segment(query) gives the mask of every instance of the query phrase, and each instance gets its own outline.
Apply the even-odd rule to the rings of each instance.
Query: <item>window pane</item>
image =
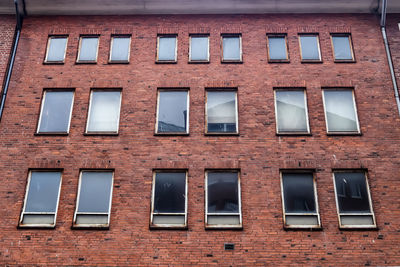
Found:
[[[114,61],[128,61],[129,59],[130,42],[130,38],[128,37],[114,37],[112,40],[112,45],[111,60]]]
[[[44,98],[43,106],[41,112],[39,130],[40,133],[49,132],[68,132],[72,105],[73,99],[73,91],[67,91],[64,92],[60,91],[45,91]]]
[[[61,176],[61,172],[38,172],[32,171],[30,181],[28,192],[25,209],[25,212],[56,212]]]
[[[355,110],[352,90],[324,90],[324,97],[328,128],[328,132],[358,132],[357,119]]]
[[[282,174],[282,179],[284,195],[285,211],[287,213],[307,213],[316,212],[313,176],[312,174],[290,173]]]
[[[239,213],[238,192],[238,173],[234,173],[228,172],[229,173],[217,172],[208,172],[207,176],[208,185],[207,183],[208,201],[208,213]]]
[[[208,132],[236,132],[236,92],[213,92],[209,91],[207,94],[207,120]]]
[[[64,38],[50,38],[49,46],[48,51],[47,58],[47,62],[53,62],[64,61],[65,55],[65,50],[67,42],[67,38],[66,37]]]
[[[154,202],[154,213],[185,213],[185,189],[186,173],[181,172],[179,173],[156,173],[155,183]]]
[[[165,91],[160,91],[159,93],[158,128],[157,132],[186,132],[187,118],[187,91],[179,91],[181,92],[173,91],[169,92]]]
[[[366,179],[364,173],[335,173],[335,178],[337,197],[339,209],[339,213],[355,213],[370,212],[369,198],[367,190]]]
[[[308,128],[306,114],[305,102],[304,95],[304,91],[288,91],[278,90],[276,92],[277,117],[278,121],[278,132],[308,132]]]
[[[92,91],[89,116],[88,128],[87,132],[117,132],[118,130],[119,119],[120,111],[120,99],[121,95],[120,91]]]
[[[320,56],[318,44],[318,40],[317,36],[300,36],[302,59],[305,60],[320,60]]]
[[[78,208],[78,212],[101,212],[108,213],[109,209],[110,196],[112,184],[112,172],[82,172],[81,178],[80,189],[79,201]]]
[[[223,60],[240,60],[240,38],[238,37],[223,37]]]
[[[176,60],[175,56],[176,48],[176,37],[159,37],[159,45],[158,50],[159,48],[158,55],[158,60],[163,61],[163,60],[170,61],[174,61]]]
[[[348,36],[332,36],[332,43],[333,41],[335,59],[338,60],[352,60],[352,52],[350,46],[350,41]]]
[[[192,36],[191,39],[191,60],[195,61],[198,60],[208,61],[208,46],[209,44],[208,37],[196,37]]]
[[[285,60],[287,59],[286,42],[285,37],[274,37],[270,36],[272,37],[268,37],[269,57],[270,60]]]
[[[97,57],[98,41],[99,38],[97,37],[83,37],[81,40],[81,45],[79,53],[79,61],[96,61]]]

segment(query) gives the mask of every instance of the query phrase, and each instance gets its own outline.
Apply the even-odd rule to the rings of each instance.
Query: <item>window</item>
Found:
[[[153,177],[152,202],[151,227],[173,227],[177,228],[186,227],[187,223],[187,171],[155,171]]]
[[[158,92],[158,101],[157,114],[156,129],[156,133],[161,134],[187,134],[189,129],[189,123],[188,125],[189,117],[189,108],[188,110],[189,103],[188,90],[178,90],[160,89]]]
[[[74,227],[95,227],[100,228],[109,226],[112,196],[113,176],[113,171],[88,171],[81,171],[80,175],[76,209],[74,216]]]
[[[348,34],[331,34],[333,49],[334,54],[334,58],[336,62],[340,62],[342,61],[346,62],[350,61],[354,61],[354,57],[353,52],[351,41],[351,36]]]
[[[340,228],[372,228],[376,227],[375,217],[372,208],[371,200],[368,183],[366,178],[366,174],[362,171],[336,171],[333,173],[334,179],[336,201],[339,218]]]
[[[287,62],[289,61],[287,48],[287,44],[286,35],[267,35],[267,36],[268,58],[269,62]]]
[[[87,127],[86,133],[118,133],[121,99],[121,90],[100,90],[96,89],[91,91],[90,103],[89,108],[88,116]]]
[[[163,35],[157,37],[157,46],[158,44],[157,51],[157,62],[174,63],[177,61],[177,36],[175,35]]]
[[[113,36],[111,40],[111,45],[109,62],[112,63],[127,63],[129,62],[130,50],[131,37],[129,36]]]
[[[241,205],[240,192],[239,173],[236,171],[206,171],[206,227],[209,228],[241,228],[242,224]]]
[[[206,133],[213,134],[237,134],[238,132],[237,102],[237,92],[233,90],[224,89],[220,90],[206,90]]]
[[[77,63],[96,63],[97,61],[98,50],[99,36],[83,36],[85,37],[80,37],[79,50],[78,54]]]
[[[209,36],[207,35],[190,35],[189,59],[189,62],[209,62]]]
[[[46,55],[45,59],[45,63],[64,63],[66,52],[68,37],[66,36],[50,36],[48,39]]]
[[[284,216],[284,228],[320,228],[320,218],[318,208],[316,189],[313,173],[309,172],[283,172],[281,175],[282,196]]]
[[[68,133],[69,131],[74,96],[74,92],[71,90],[66,91],[60,90],[44,90],[39,120],[38,126],[37,133]]]
[[[296,134],[303,133],[310,133],[309,127],[305,90],[301,89],[275,89],[275,104],[277,124],[277,133],[292,133]]]
[[[360,133],[359,127],[354,96],[354,91],[351,89],[324,89],[323,92],[323,99],[324,103],[327,128],[327,133],[344,133],[342,134],[351,133]]]
[[[320,62],[321,60],[321,56],[318,35],[313,35],[310,34],[306,35],[301,35],[299,36],[300,40],[301,58],[303,62],[308,62],[306,61],[315,62]]]
[[[61,171],[41,171],[30,171],[28,180],[24,205],[21,215],[19,225],[21,227],[55,227],[61,184]]]
[[[233,35],[224,35],[226,34],[222,35],[222,62],[242,62],[242,50],[241,35],[237,34]]]

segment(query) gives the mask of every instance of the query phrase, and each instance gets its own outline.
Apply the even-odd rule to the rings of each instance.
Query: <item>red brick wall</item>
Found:
[[[400,121],[397,111],[378,20],[374,15],[279,15],[231,16],[28,17],[25,21],[4,116],[1,125],[0,170],[2,181],[0,188],[0,262],[10,264],[127,265],[185,264],[244,265],[288,265],[293,264],[316,265],[400,265],[400,174]],[[204,230],[204,168],[241,168],[243,231]],[[279,169],[284,168],[300,168],[316,169],[317,187],[323,231],[285,231],[283,227]],[[331,168],[368,168],[369,181],[378,230],[340,231],[338,225]],[[185,168],[189,169],[188,202],[188,230],[149,230],[152,168]],[[79,168],[115,168],[115,177],[110,230],[72,230],[71,225],[75,207]],[[64,169],[56,228],[51,230],[16,229],[23,204],[28,168],[60,168]],[[233,86],[238,88],[240,136],[204,136],[204,87]],[[326,131],[321,88],[327,86],[354,86],[362,136],[327,136]],[[157,86],[190,87],[190,136],[154,136]],[[273,94],[274,86],[306,86],[311,136],[276,136]],[[120,132],[118,136],[84,136],[90,90],[94,87],[123,87]],[[76,90],[69,136],[34,136],[43,88],[70,87]],[[308,31],[319,32],[323,64],[301,64],[297,36],[306,26]],[[333,64],[330,31],[351,31],[357,63]],[[284,30],[288,35],[290,64],[268,64],[266,48],[266,32]],[[110,37],[113,32],[132,33],[131,63],[127,65],[107,65]],[[220,64],[220,33],[242,32],[243,48],[243,64]],[[156,34],[165,32],[178,33],[178,64],[155,64]],[[99,61],[96,65],[75,65],[79,34],[100,33]],[[65,65],[42,65],[49,33],[68,33],[69,39]],[[188,33],[210,32],[210,64],[188,64]],[[223,251],[223,243],[235,243],[235,251]]]
[[[0,18],[0,87],[2,88],[4,81],[6,73],[5,74],[6,70],[8,64],[13,40],[15,25],[15,16],[1,15]]]

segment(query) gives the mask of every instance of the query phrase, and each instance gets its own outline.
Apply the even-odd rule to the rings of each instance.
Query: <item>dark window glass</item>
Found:
[[[292,173],[283,173],[282,178],[284,195],[285,213],[305,213],[316,212],[315,198],[313,176],[312,174]]]
[[[154,208],[154,213],[185,213],[185,193],[186,173],[182,172],[170,173],[164,173],[158,172],[155,177]]]
[[[82,37],[81,39],[81,43],[79,53],[78,61],[96,61],[97,59],[98,42],[99,38],[97,37]]]
[[[208,172],[207,177],[208,177],[207,181],[208,203],[208,213],[239,213],[238,192],[238,173],[230,172],[225,173],[223,172]]]
[[[130,37],[113,37],[112,42],[111,61],[128,61],[129,59],[130,41]]]
[[[175,61],[176,59],[176,37],[164,37],[160,36],[158,42],[158,60],[161,61]]]
[[[187,95],[187,91],[160,91],[159,94],[158,119],[158,127],[157,132],[161,133],[174,132],[186,132],[187,130]]]
[[[287,58],[286,39],[284,36],[269,36],[268,38],[269,58],[271,60],[286,60]]]
[[[204,36],[191,36],[190,41],[191,41],[190,45],[191,45],[190,49],[191,53],[191,58],[190,56],[191,61],[208,61],[209,46],[209,42],[208,37]]]
[[[369,202],[366,180],[364,173],[343,173],[335,173],[336,190],[339,209],[339,213],[356,213],[371,212]]]
[[[38,172],[32,171],[29,186],[25,209],[25,212],[55,212],[57,208],[58,197],[61,178],[61,172]]]
[[[208,132],[220,132],[233,133],[237,132],[236,121],[236,92],[209,91],[207,94],[207,126]]]
[[[355,109],[353,94],[352,90],[324,90],[324,101],[326,113],[328,132],[358,132],[357,116]]]
[[[334,51],[335,60],[351,60],[353,59],[350,44],[350,37],[348,36],[332,36],[332,40]]]
[[[302,35],[304,36],[300,36],[301,48],[301,52],[302,60],[320,60],[320,55],[318,41],[318,37],[316,36]]]
[[[46,62],[60,62],[64,61],[65,55],[65,51],[67,43],[67,37],[50,37],[49,40]]]
[[[226,36],[224,37],[223,38],[223,60],[232,61],[237,61],[241,60],[241,55],[240,57],[241,52],[240,37],[238,36]]]
[[[276,96],[277,114],[278,132],[308,132],[308,127],[306,109],[305,104],[304,91],[290,90],[278,90],[275,92]]]

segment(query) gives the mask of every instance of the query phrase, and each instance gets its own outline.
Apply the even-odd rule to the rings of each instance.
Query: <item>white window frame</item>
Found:
[[[81,64],[93,64],[97,63],[98,59],[98,53],[100,42],[100,35],[81,35],[79,39],[79,48],[78,50],[76,63]],[[98,39],[96,51],[96,56],[95,60],[80,60],[81,47],[82,43],[82,39],[84,39],[85,38],[96,38]]]
[[[281,62],[286,63],[290,61],[289,56],[288,47],[288,43],[287,34],[283,33],[279,34],[279,33],[275,34],[268,34],[266,35],[267,41],[267,48],[268,62],[274,63],[278,63]],[[271,59],[270,56],[270,51],[269,38],[284,38],[285,42],[286,59]]]
[[[298,36],[300,51],[301,62],[309,63],[310,61],[311,63],[314,62],[318,63],[322,62],[322,56],[321,52],[320,43],[319,34],[317,33],[300,33]],[[317,47],[318,49],[319,59],[303,59],[301,43],[301,37],[304,36],[315,36],[317,40]]]
[[[330,34],[332,50],[332,55],[335,63],[336,62],[353,62],[355,61],[354,50],[353,51],[352,37],[350,33],[332,33]],[[335,37],[348,37],[349,45],[351,53],[351,59],[336,59],[335,56],[335,49],[333,41],[334,36]]]
[[[157,36],[157,44],[156,59],[156,63],[177,63],[177,58],[178,40],[178,34],[160,34],[158,35]],[[175,55],[174,60],[159,60],[159,54],[160,42],[160,38],[175,38]]]
[[[109,58],[108,63],[116,64],[117,63],[121,63],[121,64],[125,63],[129,63],[130,61],[131,44],[132,40],[131,35],[112,35],[111,38],[110,45]],[[114,39],[118,38],[129,38],[128,53],[127,60],[113,60],[112,57],[112,51]]]
[[[220,43],[221,55],[221,63],[242,63],[243,61],[242,42],[242,34],[240,33],[236,33],[238,34],[221,34],[220,40],[221,44]],[[231,37],[235,37],[239,38],[239,50],[240,59],[236,60],[236,59],[234,60],[224,59],[223,42],[224,38],[233,38]]]
[[[44,62],[46,64],[63,64],[65,63],[66,53],[68,45],[68,35],[50,35],[48,38],[46,52]],[[64,55],[63,60],[57,61],[49,61],[48,59],[48,55],[50,48],[52,38],[53,39],[64,39],[65,37],[66,41],[66,42],[64,50]]]
[[[192,63],[209,63],[210,61],[210,35],[208,34],[190,34],[189,37],[189,62]],[[201,38],[207,38],[207,59],[205,60],[192,60],[191,57],[192,44],[192,40],[193,36],[195,38],[203,37]]]

